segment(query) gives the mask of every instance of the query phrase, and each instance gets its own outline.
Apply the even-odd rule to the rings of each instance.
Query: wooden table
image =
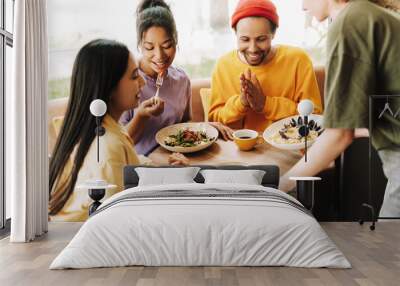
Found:
[[[268,165],[275,165],[279,166],[281,175],[287,172],[296,162],[302,158],[300,151],[291,151],[278,149],[266,143],[258,145],[251,151],[240,151],[233,141],[224,141],[219,138],[216,142],[206,149],[198,152],[185,154],[190,160],[190,165],[253,165],[257,164]],[[168,156],[172,153],[159,146],[148,157],[157,165],[168,165]]]

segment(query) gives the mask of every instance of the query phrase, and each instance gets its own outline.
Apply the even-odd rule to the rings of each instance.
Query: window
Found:
[[[69,83],[73,62],[80,47],[91,40],[100,37],[115,39],[127,44],[132,52],[137,53],[135,23],[135,12],[139,0],[122,0],[118,1],[100,0],[68,0],[48,0],[49,28],[49,98],[66,97],[69,92]],[[238,0],[165,0],[170,5],[177,23],[179,41],[177,54],[174,64],[183,68],[191,78],[201,78],[210,77],[215,62],[218,57],[235,47],[235,38],[232,30],[229,25],[231,16]],[[324,49],[327,25],[314,23],[302,10],[301,0],[281,1],[275,0],[281,23],[274,40],[274,44],[285,44],[303,47],[309,54],[313,60],[315,65],[323,65],[325,60]]]
[[[5,102],[6,98],[11,91],[11,72],[12,66],[13,26],[14,4],[14,0],[0,0],[0,55],[1,61],[0,72],[0,230],[0,237],[5,231],[9,231],[5,227],[9,227],[10,217],[11,217],[10,202],[10,194],[6,192],[5,183],[5,129]]]

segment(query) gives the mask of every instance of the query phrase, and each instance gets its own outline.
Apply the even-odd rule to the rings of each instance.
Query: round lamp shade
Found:
[[[306,99],[301,101],[300,102],[297,108],[300,115],[303,116],[307,116],[311,114],[313,112],[314,106],[313,102],[310,100]]]
[[[103,100],[99,99],[95,99],[97,100],[93,100],[90,105],[90,110],[91,114],[97,117],[101,117],[102,116],[106,113],[107,109],[107,105],[106,104]]]

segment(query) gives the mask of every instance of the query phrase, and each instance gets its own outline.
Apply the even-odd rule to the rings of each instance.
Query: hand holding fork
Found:
[[[164,76],[164,72],[160,72],[162,73],[158,73],[156,81],[156,86],[157,90],[155,96],[156,97],[160,96],[159,95],[159,90],[161,87],[163,83]]]
[[[157,77],[156,84],[157,91],[156,92],[155,96],[143,101],[139,106],[138,108],[138,112],[139,116],[148,118],[154,116],[158,116],[163,113],[164,109],[164,100],[159,97],[159,90],[162,85],[163,81],[163,73],[159,73]]]

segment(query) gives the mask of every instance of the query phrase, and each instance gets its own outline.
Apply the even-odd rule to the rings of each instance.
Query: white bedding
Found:
[[[50,269],[106,267],[126,266],[131,265],[160,266],[280,266],[350,268],[350,264],[341,252],[329,238],[314,218],[298,208],[278,200],[265,200],[261,198],[211,197],[191,197],[157,198],[126,200],[115,204],[115,201],[137,192],[152,191],[184,190],[204,192],[208,189],[215,189],[219,191],[246,190],[265,191],[273,196],[299,203],[294,199],[280,191],[262,186],[229,184],[181,184],[175,185],[137,187],[126,190],[106,200],[101,206],[98,213],[93,216],[86,222],[68,245],[51,264]]]

